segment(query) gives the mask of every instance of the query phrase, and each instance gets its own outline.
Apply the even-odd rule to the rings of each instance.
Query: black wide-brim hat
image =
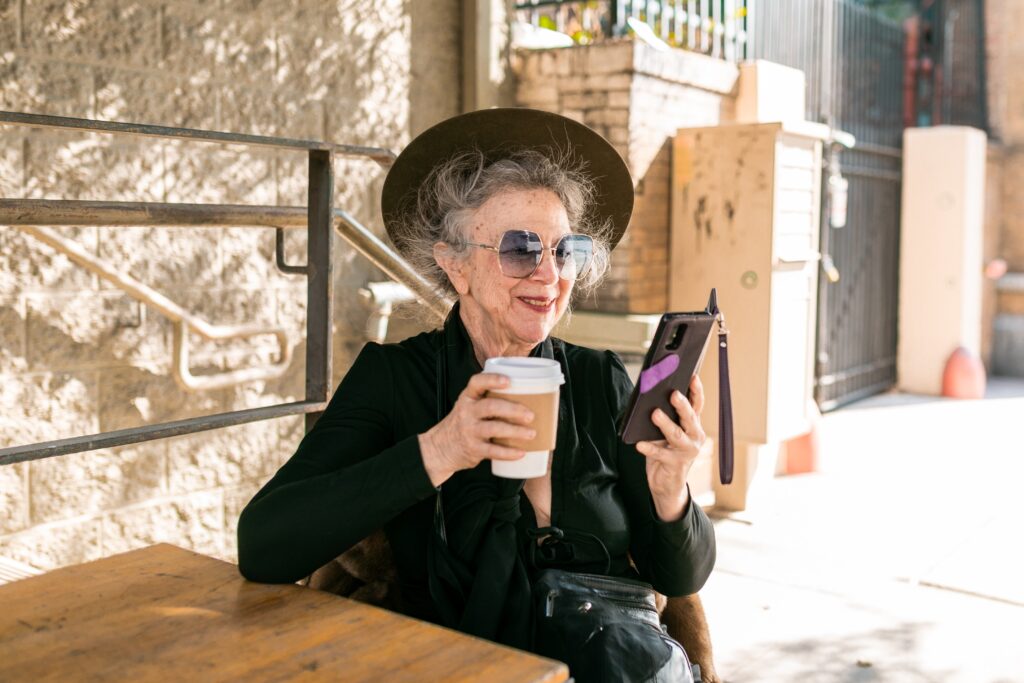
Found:
[[[382,195],[382,213],[388,236],[402,256],[408,256],[409,241],[406,233],[415,222],[406,219],[407,214],[416,211],[416,192],[436,166],[462,152],[480,150],[488,163],[499,160],[513,152],[526,149],[557,153],[568,151],[594,183],[596,190],[594,200],[589,207],[587,217],[592,224],[602,225],[607,222],[611,227],[610,247],[614,249],[626,230],[634,204],[633,185],[626,163],[612,145],[594,130],[571,119],[545,111],[523,108],[494,108],[467,113],[442,121],[419,135],[409,143],[397,158],[385,179]]]

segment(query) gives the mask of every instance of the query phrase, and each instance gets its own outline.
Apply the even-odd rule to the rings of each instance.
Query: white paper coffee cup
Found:
[[[495,439],[495,443],[525,450],[527,455],[517,460],[492,460],[492,473],[496,476],[518,479],[541,477],[547,473],[551,452],[554,448],[557,434],[559,388],[565,382],[559,363],[549,359],[525,357],[497,357],[486,360],[483,372],[502,374],[509,377],[510,385],[499,391],[492,391],[487,394],[524,404],[534,412],[535,418],[531,427],[537,431],[537,437],[528,441]]]
[[[491,460],[492,473],[496,476],[513,479],[525,479],[542,477],[547,474],[551,451],[528,451],[522,458],[515,460]]]

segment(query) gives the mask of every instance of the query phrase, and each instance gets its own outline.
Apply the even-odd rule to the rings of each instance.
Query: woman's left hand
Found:
[[[660,520],[668,522],[680,519],[685,512],[689,497],[686,481],[691,466],[698,457],[709,454],[713,446],[712,440],[707,438],[701,425],[699,416],[704,404],[704,391],[699,377],[695,376],[690,385],[690,394],[693,400],[692,404],[678,391],[673,391],[670,401],[680,419],[678,423],[658,408],[653,412],[652,421],[660,430],[666,439],[657,441],[641,441],[636,444],[636,450],[647,458],[646,473],[655,508]]]

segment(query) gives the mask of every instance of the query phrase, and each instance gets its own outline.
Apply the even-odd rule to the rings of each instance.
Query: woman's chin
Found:
[[[517,335],[520,339],[533,345],[538,344],[543,341],[549,336],[557,321],[554,315],[549,314],[542,316],[537,315],[535,320],[525,320],[516,326]]]

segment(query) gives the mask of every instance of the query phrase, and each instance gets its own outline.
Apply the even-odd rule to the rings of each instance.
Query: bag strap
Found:
[[[444,343],[445,334],[443,330],[434,344],[436,367],[436,409],[437,423],[441,422],[447,414],[447,372]],[[444,520],[443,505],[440,486],[438,486],[435,498],[435,506],[433,523],[435,531],[446,546],[448,542]]]
[[[718,305],[716,291],[713,287],[707,311],[715,316],[718,329],[719,365],[719,464],[720,480],[723,485],[730,484],[733,478],[734,464],[734,441],[732,407],[728,360],[728,338],[729,332],[725,324],[725,317]]]
[[[567,552],[573,553],[568,559],[574,559],[574,551],[573,541],[593,542],[601,550],[605,560],[604,570],[600,573],[605,576],[610,574],[612,561],[610,553],[603,541],[596,535],[585,531],[551,526],[547,526],[534,529],[527,529],[526,534],[530,541],[528,545],[528,555],[531,566],[535,569],[542,569],[537,560],[537,553],[550,555],[559,552],[558,548],[562,547],[571,549]],[[539,545],[533,541],[537,539],[544,539]],[[542,559],[553,559],[550,556]],[[564,540],[570,543],[560,543]]]

